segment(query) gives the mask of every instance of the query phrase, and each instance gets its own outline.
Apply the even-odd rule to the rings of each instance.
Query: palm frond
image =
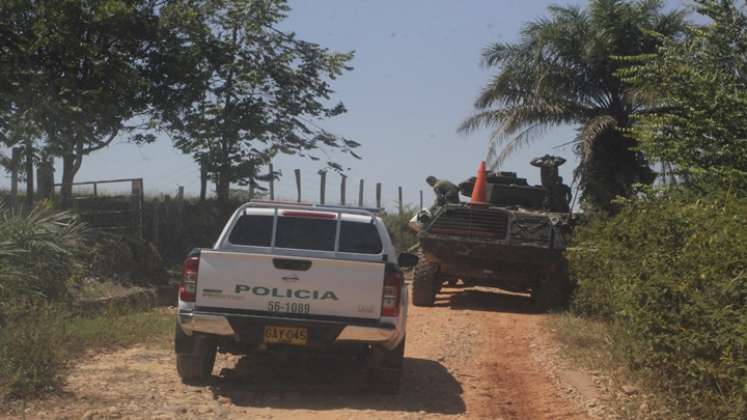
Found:
[[[610,115],[600,115],[593,118],[581,127],[575,141],[576,145],[576,149],[582,161],[587,161],[591,157],[593,146],[599,139],[601,134],[607,129],[616,128],[618,124],[615,118]]]
[[[504,163],[511,154],[520,149],[527,146],[532,142],[549,130],[550,126],[543,123],[536,123],[528,126],[509,140],[504,142],[500,153],[496,154],[497,147],[491,147],[492,154],[489,154],[488,161],[489,170],[494,170]],[[492,140],[491,144],[496,146],[500,143]]]

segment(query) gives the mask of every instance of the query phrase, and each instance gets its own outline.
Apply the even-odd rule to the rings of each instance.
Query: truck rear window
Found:
[[[292,217],[278,217],[275,247],[279,248],[323,251],[334,251],[337,220]],[[375,225],[370,223],[366,223],[343,221],[341,225],[339,252],[366,254],[378,254],[382,252],[383,246]],[[242,215],[237,221],[229,236],[229,242],[236,245],[270,247],[272,239],[273,216],[259,215]]]
[[[281,248],[326,251],[334,251],[336,227],[337,220],[288,217],[279,217],[278,222],[275,246]]]
[[[343,221],[341,228],[339,251],[344,252],[364,254],[377,254],[381,253],[383,247],[377,230],[375,225],[370,223],[349,222]]]
[[[271,247],[273,224],[273,217],[260,215],[242,215],[237,221],[229,236],[229,242],[237,245]]]

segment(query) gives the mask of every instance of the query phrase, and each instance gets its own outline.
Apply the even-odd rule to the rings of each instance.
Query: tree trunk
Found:
[[[63,208],[68,209],[72,206],[72,189],[74,180],[77,170],[75,162],[75,156],[71,154],[67,154],[63,156],[63,170],[61,182],[62,183],[60,192],[61,194],[61,200]]]
[[[216,192],[218,201],[221,207],[225,210],[227,210],[229,197],[230,193],[230,180],[229,175],[227,170],[220,170],[216,175]]]
[[[43,154],[42,155],[37,170],[37,190],[41,199],[45,200],[51,198],[54,188],[54,166],[52,158]]]
[[[25,156],[26,186],[26,197],[25,204],[28,211],[33,207],[34,195],[34,166],[33,162],[34,156],[34,150],[33,145],[31,141],[27,141],[25,145]]]
[[[22,152],[21,148],[16,147],[12,149],[11,160],[11,181],[10,204],[10,208],[14,211],[16,211],[18,190],[18,175]]]

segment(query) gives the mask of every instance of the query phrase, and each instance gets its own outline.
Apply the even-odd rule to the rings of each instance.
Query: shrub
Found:
[[[63,346],[65,339],[63,321],[65,313],[61,306],[37,302],[33,303],[5,305],[6,323],[0,330],[0,399],[13,398],[22,398],[55,388],[59,383],[61,370],[64,366],[66,356]]]
[[[406,206],[401,214],[399,212],[393,213],[387,213],[383,215],[383,219],[393,243],[398,253],[404,252],[418,243],[416,233],[409,228],[409,222],[415,215],[417,211],[412,207]]]
[[[714,193],[704,197],[696,197],[686,193],[675,192],[662,196],[654,195],[624,202],[620,213],[609,220],[597,219],[578,229],[575,242],[568,254],[571,272],[578,284],[573,309],[583,314],[613,320],[616,342],[634,368],[641,369],[661,378],[662,383],[687,409],[700,418],[746,418],[747,412],[747,278],[747,200],[737,198],[729,193]]]
[[[56,211],[46,203],[36,207],[26,214],[12,211],[0,205],[0,305],[12,297],[42,297],[52,300],[64,299],[66,294],[66,282],[75,269],[74,251],[81,245],[85,226],[77,222],[70,213]]]

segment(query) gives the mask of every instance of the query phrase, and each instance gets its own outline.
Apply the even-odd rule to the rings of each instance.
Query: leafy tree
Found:
[[[5,19],[0,29],[7,38],[0,47],[16,53],[3,73],[7,73],[10,82],[0,89],[6,105],[4,116],[22,114],[42,131],[47,152],[63,158],[62,195],[64,203],[70,200],[73,182],[85,156],[110,144],[119,135],[136,127],[126,125],[151,110],[152,61],[158,50],[158,0],[17,0],[0,3],[0,15]],[[133,139],[140,141],[152,140],[153,136],[135,132]],[[9,118],[0,118],[5,126]]]
[[[516,149],[530,143],[550,127],[576,123],[579,127],[573,143],[580,160],[575,175],[583,192],[582,200],[597,208],[611,210],[611,200],[617,195],[628,196],[634,183],[652,183],[654,176],[644,156],[636,150],[637,141],[625,132],[631,125],[631,116],[652,111],[628,89],[616,73],[627,64],[614,58],[654,52],[661,39],[648,31],[670,36],[678,34],[684,26],[684,11],[662,12],[662,0],[627,1],[619,0],[590,0],[586,8],[571,6],[549,6],[549,17],[530,22],[523,29],[517,43],[494,43],[484,50],[483,59],[486,66],[499,67],[500,71],[484,89],[475,102],[477,112],[463,123],[460,129],[469,132],[483,127],[494,128],[490,154],[498,165]],[[504,149],[498,154],[496,148],[502,145]]]
[[[277,174],[261,174],[259,169],[279,153],[305,156],[318,161],[311,151],[321,148],[339,149],[357,157],[354,151],[358,143],[335,135],[318,127],[313,121],[336,116],[346,111],[342,103],[328,104],[332,93],[330,82],[349,68],[346,64],[352,59],[353,53],[335,53],[316,44],[298,39],[294,33],[281,31],[275,28],[285,17],[289,9],[285,0],[209,0],[202,2],[179,0],[168,3],[162,15],[175,36],[175,56],[191,65],[178,68],[190,72],[189,83],[176,86],[167,86],[162,98],[181,105],[179,111],[159,114],[159,120],[171,134],[177,148],[192,155],[215,180],[219,202],[227,203],[231,183],[256,184],[256,180],[266,180]],[[344,168],[330,160],[327,165],[339,172]]]
[[[642,150],[651,158],[670,164],[674,175],[690,184],[705,183],[711,186],[736,187],[747,193],[747,17],[732,0],[699,0],[697,10],[712,22],[704,26],[689,26],[685,40],[665,40],[655,53],[639,56],[629,61],[639,64],[625,71],[626,80],[659,105],[658,111],[638,117],[633,132],[640,141]]]

